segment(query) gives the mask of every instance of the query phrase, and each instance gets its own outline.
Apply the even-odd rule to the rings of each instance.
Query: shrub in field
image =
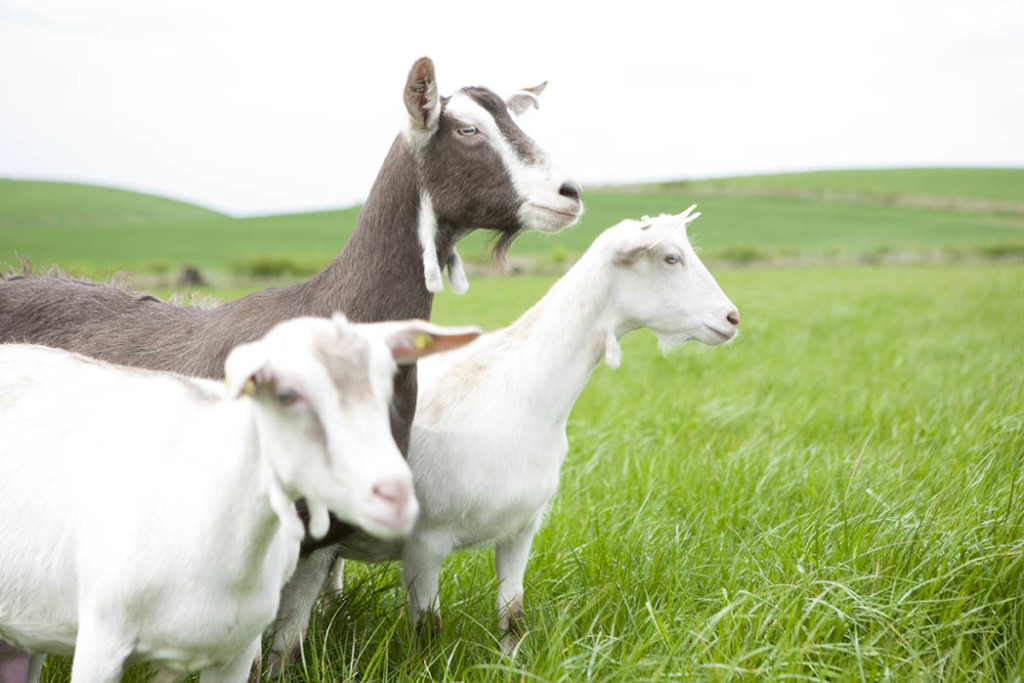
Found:
[[[232,272],[238,277],[261,278],[267,278],[291,276],[308,276],[320,272],[327,263],[323,259],[293,255],[283,255],[263,254],[258,256],[239,258],[234,260],[231,265]]]

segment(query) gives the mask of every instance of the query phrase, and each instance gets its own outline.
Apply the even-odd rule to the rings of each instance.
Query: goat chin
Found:
[[[664,334],[660,333],[656,333],[659,351],[665,356],[674,349],[680,346],[686,342],[694,338],[693,334],[688,332],[677,332]]]

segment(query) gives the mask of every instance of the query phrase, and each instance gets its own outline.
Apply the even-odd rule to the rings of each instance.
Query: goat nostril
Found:
[[[373,494],[381,498],[390,503],[401,506],[405,504],[409,498],[409,487],[403,483],[398,481],[389,481],[377,484],[373,488]]]
[[[738,327],[740,320],[738,310],[734,309],[728,313],[726,317],[729,322]]]
[[[561,195],[578,201],[582,194],[582,189],[580,185],[574,181],[568,181],[561,186],[559,193]]]

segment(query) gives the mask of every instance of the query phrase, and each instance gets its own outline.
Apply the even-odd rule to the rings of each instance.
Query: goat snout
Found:
[[[725,316],[728,322],[735,326],[739,326],[740,319],[738,310],[734,308]]]
[[[391,480],[378,483],[373,488],[373,494],[390,504],[400,507],[404,507],[410,498],[411,487],[406,482],[398,480]]]
[[[560,195],[574,200],[579,201],[583,191],[579,183],[571,180],[562,184],[559,190]]]

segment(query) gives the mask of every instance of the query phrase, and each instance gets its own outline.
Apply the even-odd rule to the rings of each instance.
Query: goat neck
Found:
[[[399,136],[393,144],[360,214],[353,233],[341,254],[318,276],[305,285],[303,297],[315,310],[311,314],[327,316],[338,310],[344,310],[349,319],[356,322],[374,322],[387,319],[429,318],[434,295],[424,285],[422,255],[417,237],[421,190],[412,153]],[[451,232],[440,226],[437,237],[439,259],[445,263],[455,240]]]
[[[508,355],[509,362],[521,363],[513,375],[518,390],[529,394],[525,403],[550,415],[562,424],[566,422],[572,407],[596,366],[604,358],[614,367],[618,365],[618,339],[636,327],[621,315],[611,296],[611,282],[605,266],[596,254],[588,252],[571,270],[556,283],[542,299],[510,326],[496,333],[515,352]]]

